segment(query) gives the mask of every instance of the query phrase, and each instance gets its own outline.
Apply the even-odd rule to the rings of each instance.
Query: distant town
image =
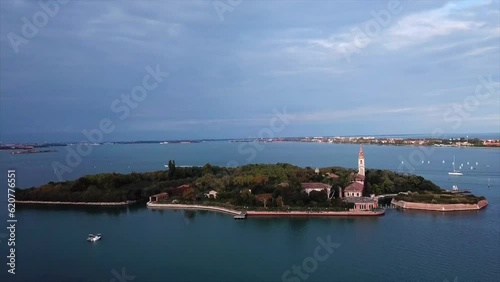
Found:
[[[80,145],[101,145],[124,144],[187,144],[207,142],[261,142],[265,143],[284,142],[303,142],[326,143],[349,144],[366,144],[381,145],[404,146],[432,146],[455,147],[500,147],[500,139],[484,139],[463,137],[457,138],[423,138],[409,137],[405,138],[389,137],[358,136],[354,137],[343,137],[339,136],[333,137],[318,137],[289,137],[267,138],[224,139],[181,140],[177,140],[135,141],[101,142],[67,142],[45,143],[17,144],[2,144],[0,141],[0,150],[17,150],[12,154],[31,153],[53,152],[53,150],[48,150],[38,151],[37,148],[44,148],[82,144]]]

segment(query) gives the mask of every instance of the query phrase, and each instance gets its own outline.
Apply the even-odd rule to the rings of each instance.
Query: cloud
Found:
[[[465,56],[477,56],[481,55],[485,53],[491,53],[491,51],[496,50],[500,49],[499,48],[498,46],[491,46],[487,47],[483,47],[472,50],[462,55]]]
[[[287,107],[296,117],[292,125],[294,134],[330,129],[339,125],[339,134],[363,134],[365,129],[374,132],[388,130],[417,132],[431,125],[451,103],[474,93],[477,77],[499,73],[499,44],[498,1],[412,1],[400,1],[404,11],[396,15],[373,37],[362,37],[366,24],[375,21],[373,12],[386,8],[387,1],[345,1],[337,3],[325,1],[293,1],[284,5],[279,1],[251,1],[239,6],[221,23],[210,1],[71,1],[33,38],[15,55],[6,36],[1,37],[0,128],[5,137],[14,132],[29,136],[31,132],[74,132],[76,136],[83,129],[95,127],[101,117],[115,117],[117,132],[148,139],[147,130],[156,131],[160,135],[179,131],[178,136],[221,137],[252,133],[260,127],[268,125],[273,108]],[[122,122],[110,109],[110,102],[128,93],[143,78],[145,65],[157,65],[172,75]],[[0,11],[0,31],[4,35],[12,31],[20,33],[23,17],[30,17],[40,9],[36,1],[7,1]],[[484,103],[474,117],[491,117],[498,103]],[[351,62],[346,61],[345,52],[355,48],[359,51]],[[476,123],[470,130],[480,130]]]

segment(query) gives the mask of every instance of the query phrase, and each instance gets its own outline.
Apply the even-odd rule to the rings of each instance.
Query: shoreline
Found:
[[[443,212],[466,211],[475,211],[480,210],[484,208],[488,205],[488,200],[482,200],[475,204],[440,204],[422,203],[401,201],[397,201],[393,199],[391,202],[391,204],[399,208],[413,210],[417,210],[436,211]]]
[[[19,204],[25,204],[46,205],[71,205],[92,206],[126,206],[131,204],[136,203],[136,201],[116,202],[71,202],[49,201],[17,201],[14,203]]]
[[[170,209],[179,210],[205,210],[219,212],[226,214],[235,215],[240,215],[244,212],[235,210],[214,206],[193,205],[179,204],[162,204],[150,202],[148,202],[147,205],[148,208]]]
[[[246,212],[247,216],[258,217],[349,217],[356,216],[360,217],[373,216],[381,216],[385,214],[384,210],[379,211],[336,211],[314,212],[292,211],[288,212],[274,211],[265,212],[267,211],[252,211]]]
[[[238,216],[259,217],[327,217],[350,216],[380,216],[385,214],[385,210],[375,211],[330,211],[320,212],[298,211],[239,211],[231,209],[214,206],[193,205],[179,204],[163,204],[148,202],[147,205],[148,208],[159,209],[189,210],[205,210]]]

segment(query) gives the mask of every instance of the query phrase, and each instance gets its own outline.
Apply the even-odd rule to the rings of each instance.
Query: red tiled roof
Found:
[[[344,192],[362,192],[364,188],[364,185],[360,183],[356,182],[354,182],[345,187]]]
[[[328,173],[328,177],[331,178],[335,179],[339,178],[339,176],[333,173]]]
[[[301,183],[302,187],[302,189],[327,189],[331,188],[331,185],[323,183],[312,182],[310,183]]]
[[[364,153],[362,148],[360,144],[359,158],[364,158]]]
[[[170,195],[166,192],[164,192],[150,196],[153,197],[162,197],[163,196],[167,197]]]
[[[180,186],[179,186],[175,188],[177,191],[181,191],[183,192],[190,188],[191,187],[187,184],[185,184]]]

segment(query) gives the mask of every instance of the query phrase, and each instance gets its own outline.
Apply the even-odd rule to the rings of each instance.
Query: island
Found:
[[[304,168],[285,163],[269,164],[251,164],[239,167],[220,167],[206,164],[202,167],[177,167],[174,160],[169,161],[165,170],[151,172],[126,174],[110,173],[84,176],[76,180],[63,182],[51,182],[43,186],[16,190],[17,203],[75,203],[103,205],[139,203],[146,203],[149,208],[204,209],[222,212],[245,218],[247,216],[376,216],[384,214],[384,206],[391,205],[403,208],[414,208],[445,211],[458,210],[467,210],[464,205],[470,205],[480,209],[488,204],[485,198],[462,193],[448,192],[420,176],[376,169],[365,170],[364,152],[360,146],[357,170],[342,167]],[[457,206],[448,209],[448,205],[461,205]],[[439,208],[427,205],[438,204]]]
[[[405,209],[421,210],[440,211],[446,212],[451,211],[460,211],[479,210],[487,206],[488,203],[485,197],[477,197],[467,192],[441,191],[435,191],[433,192],[427,191],[421,192],[412,192],[400,193],[392,199],[392,205]]]
[[[35,150],[31,149],[29,150],[20,150],[11,152],[11,154],[33,154],[42,153],[57,152],[57,150]]]

